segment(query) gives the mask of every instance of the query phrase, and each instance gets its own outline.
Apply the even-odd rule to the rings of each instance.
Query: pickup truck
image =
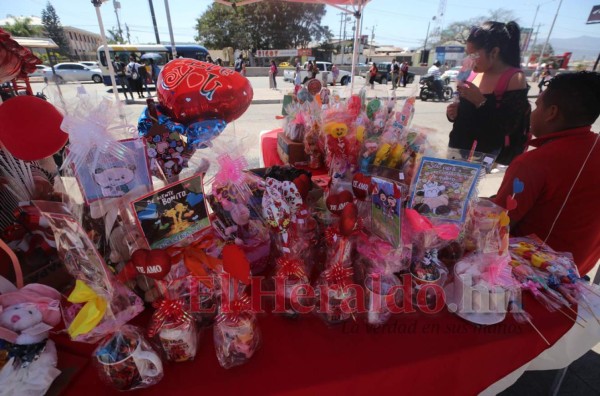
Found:
[[[316,63],[319,70],[316,78],[322,81],[322,73],[327,71],[327,80],[328,84],[333,84],[333,79],[331,71],[332,63],[328,62],[317,61]],[[338,78],[336,82],[342,85],[347,85],[351,80],[351,73],[340,69]],[[291,82],[293,83],[295,78],[295,68],[293,68],[284,70],[284,81]],[[306,69],[307,61],[300,72],[302,84],[310,79],[311,74]]]

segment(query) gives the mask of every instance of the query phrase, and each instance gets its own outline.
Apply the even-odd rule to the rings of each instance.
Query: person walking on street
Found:
[[[438,59],[428,70],[428,74],[434,77],[433,85],[434,84],[435,91],[439,101],[444,101],[443,94],[443,84],[441,78],[441,73],[440,69],[441,63]]]
[[[133,100],[133,94],[131,88],[127,83],[127,79],[125,73],[125,66],[123,62],[119,61],[117,57],[115,57],[113,63],[112,61],[113,68],[115,72],[116,83],[121,85],[123,92],[125,96],[125,100],[128,101],[127,95],[128,91],[131,96],[131,100]]]
[[[398,60],[394,59],[391,65],[391,69],[392,87],[395,90],[399,84],[400,72],[400,66],[397,61]]]
[[[148,68],[145,63],[146,62],[142,61],[143,62],[138,69],[141,81],[142,84],[145,89],[148,96],[148,98],[152,96],[150,92],[148,87],[148,83],[150,80],[150,73],[148,72]]]
[[[274,60],[271,60],[270,62],[269,75],[270,89],[277,89],[277,85],[276,78],[278,71],[276,64]]]
[[[369,74],[370,78],[369,79],[369,83],[371,87],[371,89],[374,89],[374,85],[378,70],[378,69],[374,62],[373,61],[369,70]]]
[[[154,85],[156,85],[158,77],[160,73],[160,68],[155,63],[153,59],[149,59],[150,66],[151,72],[151,78]]]
[[[332,78],[333,84],[331,85],[335,86],[340,73],[339,69],[336,64],[333,64],[332,67],[331,71],[332,73]]]
[[[402,64],[401,69],[402,81],[403,87],[406,87],[408,80],[408,76],[409,66],[407,61],[404,61]]]
[[[243,64],[243,56],[241,53],[236,60],[234,64],[234,70],[239,73],[241,73],[243,68],[242,66]]]
[[[126,74],[128,85],[137,93],[139,98],[143,98],[144,97],[142,88],[142,84],[139,72],[139,68],[143,66],[136,62],[135,57],[131,56],[129,59],[130,61],[126,68],[125,74]]]
[[[543,71],[542,71],[538,85],[539,91],[539,93],[542,93],[544,88],[547,84],[548,81],[552,78],[552,74],[549,65],[546,65]]]

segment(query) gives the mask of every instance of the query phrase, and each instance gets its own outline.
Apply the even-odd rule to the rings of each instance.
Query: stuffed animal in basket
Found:
[[[48,332],[60,322],[61,315],[59,305],[60,294],[54,289],[40,284],[31,284],[20,289],[0,295],[0,394],[7,396],[44,395],[54,380],[61,372],[56,368],[57,362],[57,355],[54,343],[48,339]]]

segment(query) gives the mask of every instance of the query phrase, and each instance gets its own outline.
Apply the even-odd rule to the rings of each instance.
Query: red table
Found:
[[[294,320],[268,315],[261,316],[258,321],[263,337],[263,346],[246,365],[227,370],[220,368],[215,355],[211,330],[205,330],[200,341],[198,356],[194,362],[165,364],[165,377],[158,385],[132,393],[148,395],[183,395],[192,392],[213,395],[257,394],[314,395],[329,394],[358,395],[383,393],[469,395],[478,393],[540,354],[547,346],[529,325],[520,325],[510,318],[497,325],[478,328],[445,310],[432,316],[421,313],[395,315],[385,326],[378,329],[367,328],[363,322],[351,322],[330,328],[313,315]],[[533,321],[551,343],[555,342],[574,325],[560,313],[551,313],[528,296],[524,296],[524,307],[532,315]],[[81,396],[120,394],[101,382],[92,365],[88,364],[72,382],[63,394]],[[70,352],[90,356],[92,348],[59,338],[56,343]]]

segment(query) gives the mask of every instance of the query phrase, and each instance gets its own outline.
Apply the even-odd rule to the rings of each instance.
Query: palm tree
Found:
[[[13,22],[1,27],[6,31],[12,35],[18,37],[38,37],[42,35],[43,31],[42,26],[36,26],[31,24],[32,20],[30,17],[14,17],[8,16],[13,18]]]

